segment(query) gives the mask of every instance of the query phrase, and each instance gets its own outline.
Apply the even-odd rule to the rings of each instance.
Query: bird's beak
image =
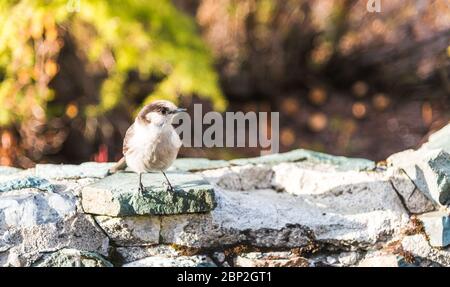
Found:
[[[184,108],[178,108],[176,109],[171,112],[172,114],[176,114],[181,112],[185,112],[188,110]]]

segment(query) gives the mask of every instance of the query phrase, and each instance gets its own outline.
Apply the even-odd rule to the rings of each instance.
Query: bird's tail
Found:
[[[107,175],[110,175],[115,173],[120,170],[124,170],[127,166],[126,162],[124,157],[122,157],[114,166],[109,169]]]

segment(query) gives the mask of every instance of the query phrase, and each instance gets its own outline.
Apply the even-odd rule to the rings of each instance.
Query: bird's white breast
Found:
[[[160,127],[153,125],[143,125],[136,122],[134,132],[132,137],[129,141],[129,149],[125,157],[128,166],[135,172],[145,172],[165,170],[172,164],[176,157],[181,144],[180,138],[171,125]]]

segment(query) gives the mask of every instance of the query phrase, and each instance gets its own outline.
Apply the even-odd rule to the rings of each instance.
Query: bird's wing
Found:
[[[125,135],[123,145],[123,155],[124,155],[128,152],[129,148],[129,140],[133,137],[134,133],[134,124],[132,124],[128,129]]]

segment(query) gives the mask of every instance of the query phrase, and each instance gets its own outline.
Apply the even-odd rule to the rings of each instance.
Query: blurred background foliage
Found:
[[[302,147],[342,155],[365,157],[381,161],[391,153],[418,146],[429,133],[447,123],[450,118],[450,3],[445,0],[402,0],[382,1],[382,13],[368,13],[365,0],[140,0],[105,1],[85,0],[46,1],[42,0],[7,0],[0,4],[0,164],[28,167],[37,162],[72,162],[117,160],[120,156],[122,137],[140,106],[156,98],[166,98],[187,107],[199,102],[212,110],[280,111],[281,151]],[[185,148],[181,155],[220,158],[259,155],[259,149],[201,149]]]

